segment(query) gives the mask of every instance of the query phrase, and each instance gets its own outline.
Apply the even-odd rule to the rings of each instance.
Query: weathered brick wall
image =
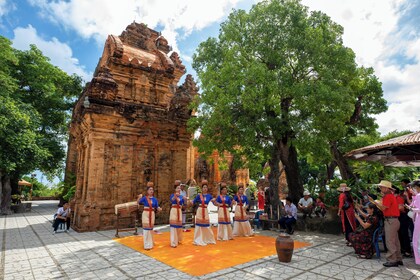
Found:
[[[70,132],[70,138],[66,171],[76,175],[76,192],[73,204],[75,218],[73,226],[76,230],[85,231],[115,228],[114,205],[135,200],[138,194],[143,192],[148,181],[154,181],[157,198],[164,209],[158,217],[158,221],[166,222],[169,211],[168,197],[173,191],[173,183],[176,179],[187,180],[194,172],[191,162],[191,134],[187,130],[186,124],[192,113],[188,107],[198,90],[189,74],[181,86],[176,85],[186,70],[175,52],[168,56],[170,49],[166,40],[155,31],[142,24],[133,23],[119,36],[110,35],[105,44],[104,51],[91,82],[87,85],[74,109]]]

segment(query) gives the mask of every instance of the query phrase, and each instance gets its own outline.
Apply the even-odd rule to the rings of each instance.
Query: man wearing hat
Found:
[[[312,218],[311,213],[312,215],[313,205],[313,200],[310,196],[310,195],[309,191],[304,191],[303,196],[299,201],[298,204],[298,209],[304,214],[303,217],[305,219],[308,214],[310,218]]]
[[[392,183],[383,179],[379,184],[381,191],[384,195],[381,201],[376,201],[369,197],[369,200],[377,206],[383,213],[385,221],[384,220],[384,225],[386,240],[386,244],[388,251],[386,257],[387,261],[383,265],[387,267],[395,267],[399,265],[403,265],[400,244],[398,235],[398,231],[400,226],[399,217],[400,213],[397,201],[392,191]]]

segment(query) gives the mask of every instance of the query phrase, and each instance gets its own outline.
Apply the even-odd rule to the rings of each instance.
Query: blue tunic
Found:
[[[226,195],[225,198],[225,204],[229,207],[231,206],[232,202],[232,200],[230,196]],[[219,195],[216,200],[216,202],[220,203],[221,205],[222,203],[221,195]]]
[[[220,211],[219,214],[219,224],[231,224],[230,220],[229,211],[226,209],[227,215],[228,220],[225,219],[225,217],[220,217]],[[230,196],[226,195],[225,198],[225,202],[226,208],[228,207],[230,207],[232,203],[232,200]],[[222,204],[222,199],[220,194],[216,199],[216,203],[217,202],[220,204]],[[219,207],[221,207],[220,205]]]
[[[248,201],[247,196],[243,195],[241,195],[241,199],[243,204],[249,205]],[[234,198],[235,201],[239,203],[240,202],[238,196],[239,195],[235,195]]]
[[[137,203],[142,204],[146,207],[150,207],[150,206],[146,197],[147,196],[143,196],[139,201],[139,202]],[[158,209],[158,200],[154,197],[152,197],[150,198],[152,205],[151,207],[156,209],[157,207]]]
[[[242,206],[246,205],[244,204],[248,205],[248,200],[246,195],[241,195],[240,197],[242,202]],[[240,222],[248,222],[248,219],[238,219],[235,215],[235,221]],[[235,195],[233,199],[238,203],[238,205],[235,207],[239,207],[239,206],[240,201],[239,200],[238,195]]]
[[[177,203],[176,199],[175,198],[175,194],[171,194],[170,196],[170,200],[172,205],[176,205]],[[185,205],[185,201],[183,196],[181,195],[177,198],[179,198],[179,205],[181,206]]]
[[[212,199],[213,198],[211,194],[205,194],[204,196],[203,194],[204,201],[205,199],[204,204],[206,205],[210,204],[209,203]],[[197,195],[193,201],[194,204],[197,203],[201,204],[202,203],[201,199],[200,194],[197,194]]]
[[[196,218],[201,222],[197,223],[196,221],[196,226],[203,227],[209,227],[210,225],[209,220],[202,219],[201,217]],[[204,196],[203,194],[204,204],[207,205],[208,205],[213,198],[211,194],[205,194]],[[200,194],[197,194],[197,195],[193,201],[194,204],[197,204],[202,205],[202,202]],[[202,209],[202,211],[209,211],[206,209]]]
[[[146,197],[147,196],[143,196],[138,202],[139,204],[143,204],[146,207],[153,208],[155,211],[158,207],[158,201],[155,197],[151,197],[150,200],[152,205],[150,206]],[[143,224],[143,229],[146,230],[153,230],[153,224],[152,227],[148,227]]]
[[[175,194],[171,194],[170,197],[170,201],[172,205],[177,205],[177,201],[175,197]],[[179,196],[178,197],[179,201],[179,205],[180,207],[184,205],[185,205],[185,201],[183,196],[181,195]],[[182,221],[180,225],[173,224],[172,225],[170,220],[170,222],[170,227],[178,228],[182,228]]]

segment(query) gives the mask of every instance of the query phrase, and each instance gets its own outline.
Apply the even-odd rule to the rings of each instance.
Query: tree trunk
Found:
[[[271,157],[269,161],[270,171],[268,178],[270,186],[269,190],[270,198],[270,204],[272,205],[273,209],[276,209],[280,202],[278,193],[279,191],[279,187],[280,171],[279,167],[280,159],[279,151],[277,147],[273,147],[273,151]]]
[[[10,177],[6,174],[0,173],[0,185],[1,193],[0,206],[0,210],[2,215],[8,215],[12,213],[11,210],[11,191],[12,193],[11,182]]]
[[[233,154],[232,157],[229,167],[229,174],[230,180],[232,185],[236,185],[236,172],[235,165],[234,160],[235,162],[235,157]]]
[[[330,150],[335,161],[340,171],[341,176],[343,180],[354,180],[357,178],[354,174],[352,169],[343,155],[339,150],[337,146],[337,142],[335,141],[331,141],[330,144]]]
[[[284,165],[286,174],[286,178],[288,186],[289,191],[289,195],[292,199],[295,204],[299,201],[303,194],[303,185],[299,173],[298,157],[296,149],[293,145],[289,143],[289,139],[286,135],[280,142],[280,156],[281,160]]]

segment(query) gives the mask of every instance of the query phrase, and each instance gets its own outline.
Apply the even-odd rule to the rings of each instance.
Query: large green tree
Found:
[[[357,97],[354,82],[360,75],[355,62],[355,56],[351,49],[344,46],[342,40],[343,28],[321,12],[311,12],[297,0],[275,0],[262,2],[256,5],[247,13],[241,10],[234,11],[222,25],[218,38],[211,38],[200,44],[194,58],[193,66],[197,73],[201,83],[202,93],[197,101],[198,117],[191,121],[191,127],[200,129],[203,135],[197,143],[201,151],[220,150],[227,150],[249,160],[257,154],[267,158],[270,166],[270,189],[273,203],[278,204],[279,161],[284,164],[290,193],[296,201],[301,195],[304,189],[299,175],[298,158],[298,146],[304,147],[306,141],[313,147],[320,136],[319,146],[327,144],[329,139],[336,139],[336,133],[341,137],[346,134],[347,129],[346,124],[354,113]]]
[[[33,44],[28,51],[21,51],[13,49],[9,40],[0,36],[0,176],[1,212],[7,215],[10,211],[10,198],[13,189],[17,189],[18,180],[23,175],[38,169],[48,174],[53,174],[59,172],[65,156],[65,139],[67,135],[67,126],[74,100],[81,93],[81,78],[75,75],[71,76],[51,64],[48,58],[44,56]]]
[[[386,101],[383,97],[382,90],[382,85],[376,77],[372,68],[359,67],[356,71],[355,75],[349,84],[349,89],[348,93],[353,103],[350,108],[352,108],[352,113],[345,116],[344,121],[340,126],[331,124],[328,120],[317,124],[315,136],[305,133],[301,135],[299,149],[303,154],[310,154],[313,161],[320,163],[325,164],[327,172],[327,182],[331,177],[335,167],[339,168],[342,179],[347,180],[355,180],[357,176],[354,172],[350,163],[344,156],[345,153],[359,147],[375,143],[379,138],[378,127],[373,116],[387,110]]]

